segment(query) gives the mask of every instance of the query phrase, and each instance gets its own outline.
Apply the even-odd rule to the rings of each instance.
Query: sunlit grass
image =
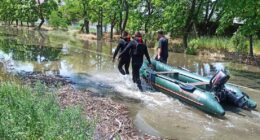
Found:
[[[254,53],[259,54],[260,54],[260,40],[255,40],[254,43]]]
[[[235,48],[233,44],[232,43],[230,38],[220,37],[200,37],[202,38],[193,39],[189,41],[189,46],[201,50],[205,49],[208,50],[219,50],[231,52],[235,52]],[[254,53],[259,54],[260,54],[260,40],[254,40]],[[249,40],[247,40],[246,43],[247,46],[249,46]]]

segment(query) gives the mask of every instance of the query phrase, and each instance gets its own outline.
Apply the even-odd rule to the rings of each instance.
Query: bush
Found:
[[[196,48],[194,47],[188,47],[185,51],[186,54],[192,55],[196,55],[198,53]]]
[[[50,25],[54,27],[55,28],[59,28],[59,27],[63,28],[67,28],[68,25],[67,24],[65,19],[61,17],[57,11],[52,11],[50,17],[49,21]]]
[[[248,50],[248,44],[245,42],[247,41],[245,37],[240,33],[236,32],[238,33],[236,33],[232,36],[231,41],[233,45],[235,52],[239,53],[240,54],[247,54]]]
[[[0,139],[92,139],[93,132],[93,128],[92,123],[88,122],[81,114],[81,109],[77,107],[73,107],[65,109],[61,109],[56,98],[55,94],[51,94],[47,93],[43,94],[35,91],[30,88],[10,83],[2,83],[0,86]]]

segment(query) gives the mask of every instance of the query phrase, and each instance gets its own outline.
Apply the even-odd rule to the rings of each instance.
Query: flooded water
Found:
[[[72,36],[66,35],[67,33],[55,31],[48,33],[13,29],[0,27],[0,59],[5,60],[11,68],[4,71],[9,71],[13,73],[34,72],[49,74],[58,74],[69,78],[75,83],[75,87],[81,89],[89,89],[99,94],[99,96],[108,96],[117,101],[125,104],[129,107],[131,116],[134,121],[135,126],[143,133],[170,138],[184,139],[214,139],[212,140],[226,139],[245,140],[243,139],[258,140],[260,137],[260,112],[256,110],[254,111],[249,111],[226,107],[227,112],[224,118],[217,118],[207,114],[175,99],[155,91],[148,85],[143,82],[146,92],[140,93],[135,85],[131,82],[131,76],[124,76],[120,75],[117,69],[117,63],[112,63],[112,54],[116,44],[96,41],[80,41]],[[197,74],[209,77],[217,71],[221,69],[227,71],[231,76],[230,82],[237,85],[257,102],[260,103],[260,68],[246,65],[228,62],[224,60],[180,54],[170,53],[169,64],[186,68]],[[0,78],[4,80],[3,70],[1,70]],[[155,50],[149,50],[152,57]]]

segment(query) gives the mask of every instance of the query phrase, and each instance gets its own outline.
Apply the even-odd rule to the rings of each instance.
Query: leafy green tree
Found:
[[[40,1],[41,0],[37,0],[37,14],[39,18],[41,21],[38,27],[39,30],[45,21],[45,19],[46,19],[50,18],[48,16],[52,13],[50,12],[54,11],[58,9],[58,1],[54,0],[44,0],[42,4]]]
[[[52,13],[51,13],[49,21],[50,25],[51,25],[56,28],[60,27],[64,28],[68,28],[67,27],[66,19],[63,18],[61,14],[62,13],[60,13],[56,11],[52,11]]]
[[[256,35],[257,32],[260,32],[260,10],[259,5],[260,7],[260,2],[257,0],[249,0],[251,1],[245,0],[222,0],[223,8],[225,11],[221,20],[221,26],[219,27],[219,31],[223,30],[226,27],[234,22],[239,22],[240,24],[238,31],[239,33],[240,31],[242,35],[249,37],[250,41],[250,47],[249,56],[253,57],[253,36]]]

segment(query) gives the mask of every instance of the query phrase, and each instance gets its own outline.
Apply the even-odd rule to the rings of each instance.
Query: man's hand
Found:
[[[155,67],[151,64],[149,64],[148,67],[150,67],[152,69]]]

